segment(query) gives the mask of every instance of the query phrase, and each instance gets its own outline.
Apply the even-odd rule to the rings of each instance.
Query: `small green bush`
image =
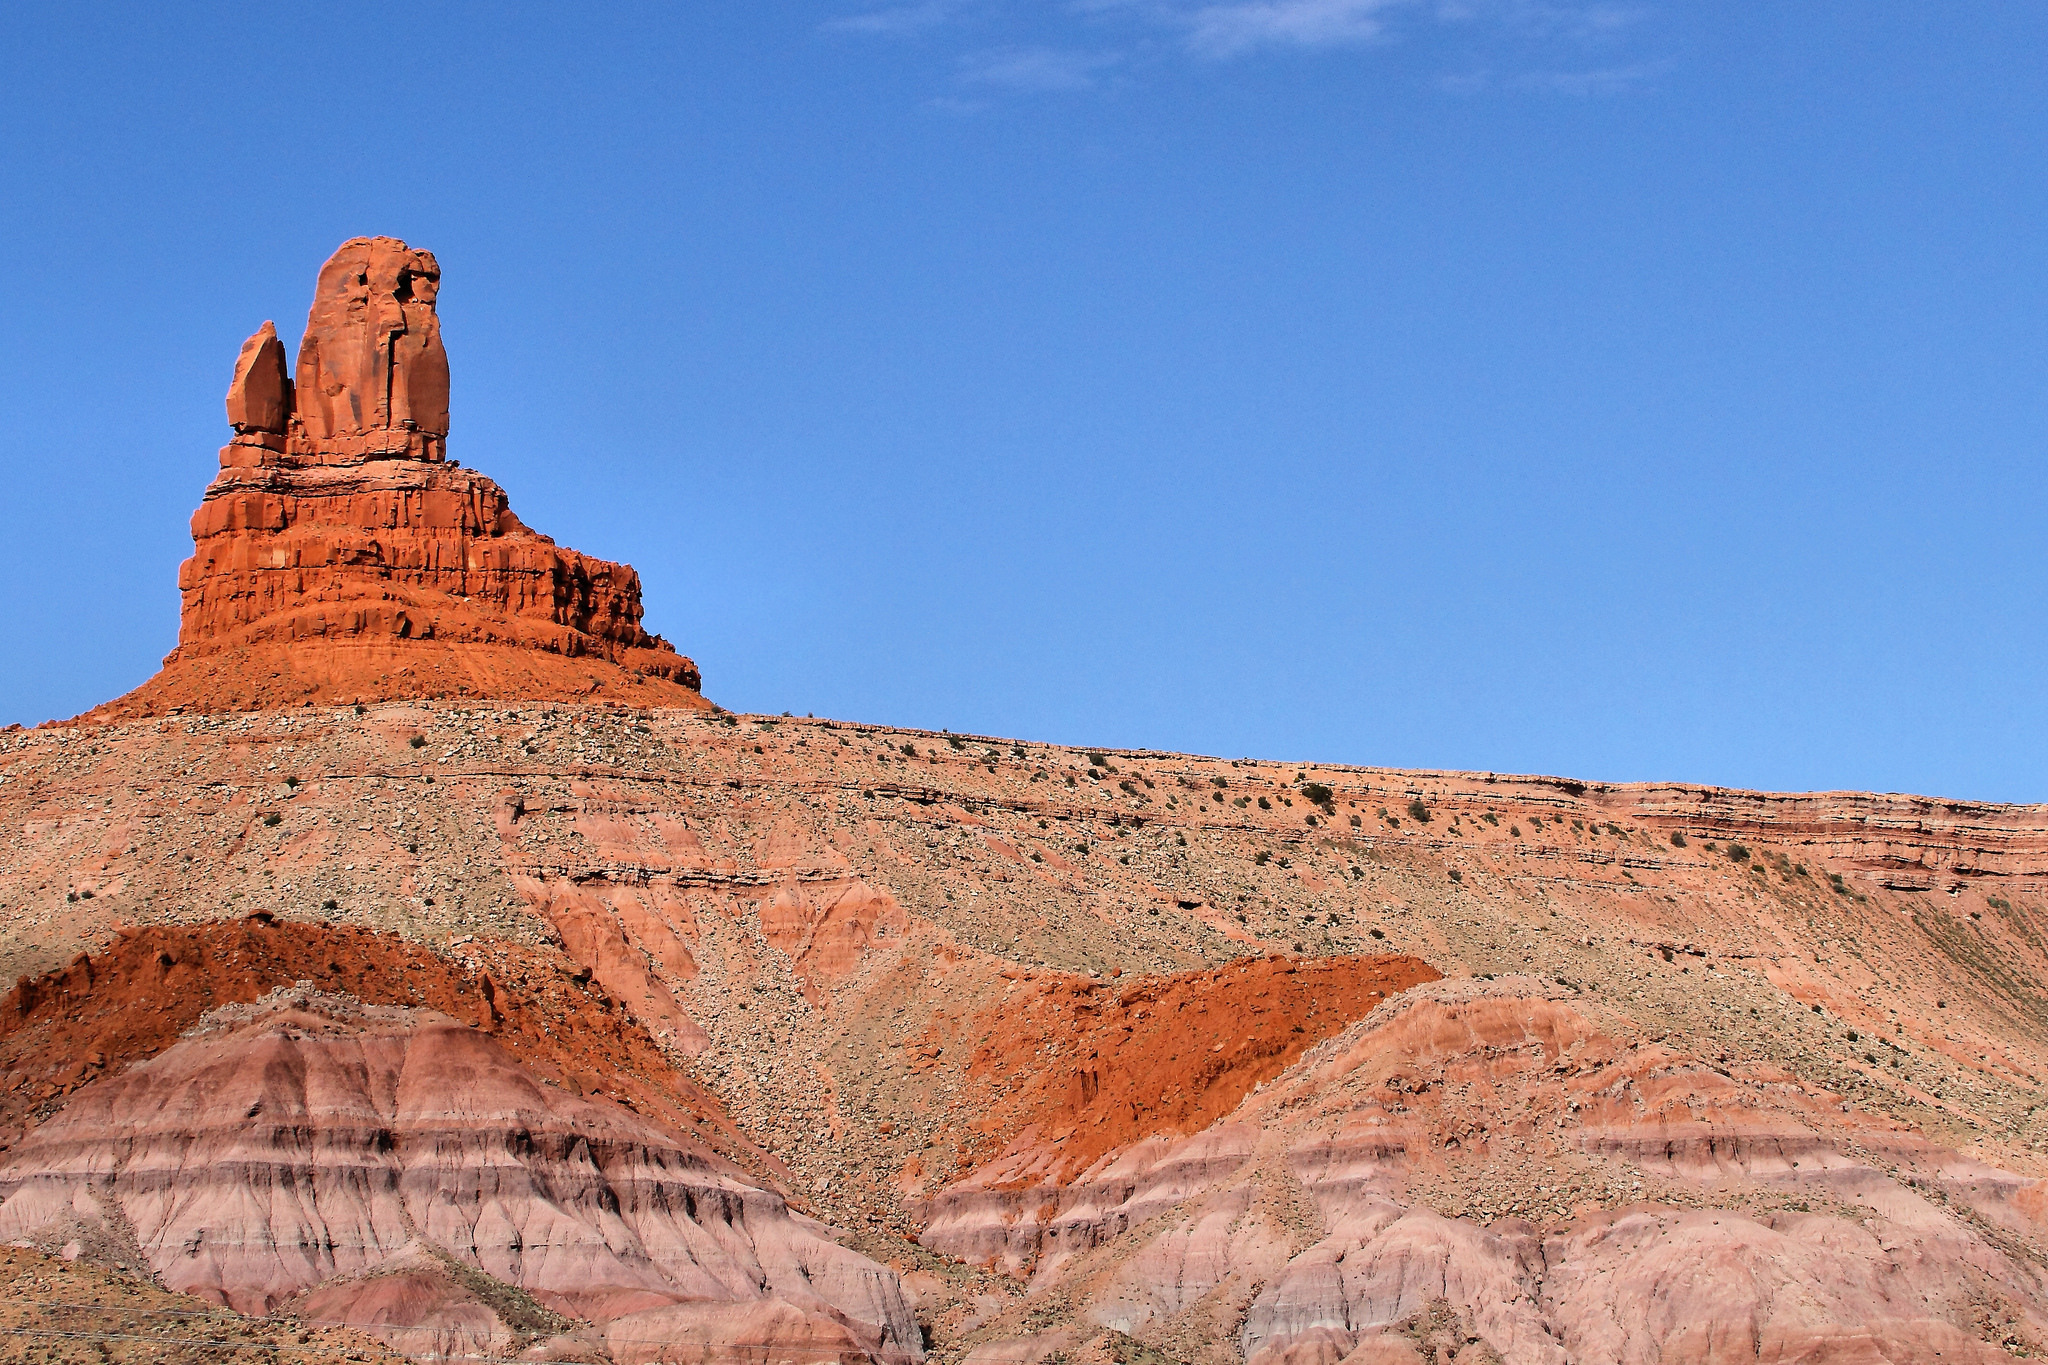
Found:
[[[1726,849],[1726,855],[1730,860],[1739,864],[1748,862],[1750,858],[1750,851],[1740,843],[1730,842]]]
[[[1254,856],[1254,865],[1263,866],[1268,863],[1271,857],[1270,851],[1260,850]]]
[[[409,746],[416,750],[423,748],[427,742],[423,735],[415,734],[408,741]]]
[[[1428,809],[1418,797],[1410,801],[1407,808],[1408,815],[1417,822],[1425,824],[1430,822],[1431,815]]]

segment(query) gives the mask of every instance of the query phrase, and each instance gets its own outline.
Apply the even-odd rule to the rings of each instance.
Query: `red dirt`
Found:
[[[246,646],[189,659],[175,657],[147,683],[74,719],[70,724],[111,723],[176,713],[205,714],[264,711],[412,699],[549,701],[618,702],[640,707],[708,708],[709,704],[692,686],[654,673],[637,672],[594,656],[569,657],[516,646],[365,640]]]
[[[1439,979],[1440,973],[1416,957],[1386,955],[1318,959],[1262,958],[1204,971],[1149,978],[1119,991],[1109,983],[1076,976],[1022,976],[1011,998],[986,1010],[969,1033],[987,1038],[968,1064],[968,1084],[985,1088],[984,1115],[973,1129],[1005,1145],[1036,1125],[1038,1139],[1060,1146],[1060,1169],[1080,1171],[1105,1153],[1161,1133],[1194,1133],[1230,1113],[1257,1086],[1280,1074],[1305,1051],[1410,986]]]
[[[689,1134],[751,1167],[759,1157],[733,1127],[719,1101],[672,1068],[644,1030],[593,982],[570,976],[551,960],[496,943],[473,966],[390,936],[348,927],[272,923],[256,917],[210,925],[124,929],[105,950],[16,985],[0,1006],[0,1149],[19,1138],[22,1122],[40,1118],[64,1095],[168,1046],[207,1011],[222,1004],[254,1001],[274,988],[302,981],[373,1004],[427,1007],[491,1031],[529,1067],[582,1093],[603,1094],[681,1134]]]

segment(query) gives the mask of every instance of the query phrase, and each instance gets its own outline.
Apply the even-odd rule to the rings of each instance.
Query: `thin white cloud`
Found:
[[[1575,71],[1529,72],[1516,77],[1508,84],[1520,91],[1583,97],[1618,94],[1640,88],[1664,70],[1664,63],[1643,63],[1634,65]]]
[[[952,0],[926,0],[922,3],[896,5],[830,20],[821,26],[827,31],[892,36],[908,34],[935,27],[952,19],[959,6]]]
[[[1006,47],[971,54],[962,59],[957,77],[963,85],[993,88],[1021,93],[1051,93],[1084,90],[1096,85],[1102,73],[1122,60],[1121,54],[1113,51],[1060,49],[1045,47]]]
[[[1371,42],[1384,35],[1384,12],[1408,2],[1405,0],[1240,0],[1234,3],[1213,3],[1200,6],[1186,16],[1187,44],[1197,55],[1225,59],[1261,48],[1278,47],[1312,49]]]
[[[1446,92],[1471,95],[1490,90],[1590,96],[1638,88],[1664,69],[1660,63],[1619,64],[1626,36],[1650,13],[1643,0],[1052,0],[864,0],[869,7],[822,25],[828,31],[912,38],[940,29],[971,51],[955,59],[954,84],[960,97],[940,103],[956,112],[977,111],[999,94],[1079,91],[1101,86],[1110,69],[1122,65],[1137,73],[1167,44],[1203,61],[1220,62],[1275,51],[1313,52],[1389,42],[1395,38],[1422,39],[1429,28],[1460,33],[1472,67],[1454,68],[1435,82]]]

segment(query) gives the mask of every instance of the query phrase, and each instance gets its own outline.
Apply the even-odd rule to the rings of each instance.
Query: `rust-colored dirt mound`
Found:
[[[637,1022],[593,982],[567,977],[537,956],[500,943],[466,963],[401,940],[356,928],[274,923],[254,918],[202,926],[125,930],[103,953],[80,956],[65,968],[21,981],[0,1003],[0,1151],[18,1140],[22,1121],[48,1111],[52,1102],[133,1060],[161,1052],[216,1005],[253,1002],[273,989],[303,981],[374,1004],[428,1007],[492,1032],[530,1068],[578,1092],[605,1095],[678,1132],[690,1134],[750,1166],[751,1146],[735,1132],[718,1100],[675,1071]]]
[[[142,686],[77,718],[77,723],[114,722],[178,713],[205,714],[326,706],[391,699],[516,699],[524,703],[555,701],[615,701],[642,707],[706,707],[702,695],[684,681],[622,667],[598,656],[565,657],[512,646],[359,640],[239,647],[191,659],[174,657],[156,676]]]
[[[702,705],[696,666],[643,628],[640,582],[633,569],[568,550],[523,525],[494,481],[447,460],[448,365],[435,312],[440,270],[432,255],[387,237],[345,242],[320,272],[294,381],[285,372],[284,348],[269,322],[243,346],[226,401],[234,438],[221,452],[221,470],[191,521],[196,552],[179,570],[183,601],[179,644],[153,682],[92,714],[97,718],[367,699],[472,696],[563,699],[588,696],[608,674],[615,690],[651,704]]]
[[[986,1010],[977,1031],[985,1039],[968,1066],[969,1084],[986,1088],[985,1114],[973,1127],[1000,1142],[1052,1143],[1057,1149],[1056,1169],[1067,1173],[1085,1169],[1102,1155],[1156,1134],[1197,1132],[1232,1111],[1252,1089],[1280,1074],[1309,1047],[1335,1034],[1396,993],[1441,975],[1425,962],[1407,955],[1313,959],[1263,958],[1205,971],[1149,978],[1120,991],[1105,983],[1073,976],[1021,977],[1009,999]]]

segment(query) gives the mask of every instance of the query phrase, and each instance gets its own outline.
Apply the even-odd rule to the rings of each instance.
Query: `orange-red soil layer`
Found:
[[[673,1068],[638,1023],[589,980],[567,975],[557,963],[499,944],[491,945],[491,962],[472,966],[394,937],[349,927],[274,923],[254,917],[209,925],[124,929],[100,954],[82,954],[64,968],[20,981],[0,1002],[0,1147],[13,1144],[25,1119],[41,1116],[59,1097],[170,1045],[207,1011],[223,1004],[252,1002],[277,987],[303,982],[373,1004],[430,1008],[492,1032],[531,1069],[581,1093],[603,1094],[659,1123],[745,1161],[753,1148],[734,1131],[720,1102]]]
[[[594,655],[570,657],[526,648],[419,641],[388,643],[368,641],[250,646],[189,659],[176,658],[145,684],[76,718],[75,723],[108,723],[177,713],[210,714],[416,699],[543,701],[617,701],[637,706],[709,709],[710,705],[695,688],[659,674],[636,672]]]
[[[984,1090],[984,1116],[972,1126],[1001,1147],[1035,1125],[1038,1140],[1058,1145],[1060,1170],[1077,1173],[1103,1154],[1159,1133],[1192,1134],[1229,1114],[1255,1087],[1277,1076],[1305,1051],[1410,986],[1439,979],[1441,973],[1414,956],[1378,955],[1313,959],[1275,957],[1243,961],[1211,970],[1152,977],[1126,987],[1076,976],[1021,976],[1009,999],[986,1010],[973,1031],[986,1039],[968,1063],[968,1084]]]

